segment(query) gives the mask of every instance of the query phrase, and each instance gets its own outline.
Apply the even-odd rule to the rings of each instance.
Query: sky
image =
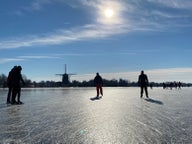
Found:
[[[76,80],[80,81],[93,79],[97,71],[104,79],[126,79],[130,81],[137,81],[141,70],[144,70],[150,81],[158,82],[173,81],[192,82],[192,0],[26,0],[0,0],[0,74],[7,74],[14,65],[22,65],[22,74],[33,81],[45,81],[50,80],[57,81],[61,81],[61,77],[54,74],[63,74],[65,65],[67,63],[67,72],[77,74],[72,76],[70,80]]]

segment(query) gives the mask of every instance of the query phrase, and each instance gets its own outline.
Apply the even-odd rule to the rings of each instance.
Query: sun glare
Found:
[[[123,10],[123,6],[120,2],[116,1],[104,0],[106,1],[102,1],[98,6],[98,15],[97,22],[98,22],[105,25],[115,26],[115,25],[123,23],[122,22],[122,14],[121,14],[124,9]]]
[[[114,13],[114,12],[111,8],[107,8],[105,11],[105,15],[108,19],[109,18],[113,17]]]

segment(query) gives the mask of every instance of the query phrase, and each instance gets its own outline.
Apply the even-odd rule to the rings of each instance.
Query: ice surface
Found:
[[[91,99],[96,96],[96,92],[95,88],[78,88],[44,89],[22,89],[21,100],[25,103],[22,105],[7,105],[6,103],[7,89],[0,89],[0,144],[8,143],[17,144],[27,144],[105,144],[173,144],[187,144],[192,142],[192,88],[183,88],[180,90],[164,90],[161,88],[157,88],[149,89],[149,95],[150,99],[140,98],[140,88],[108,88],[104,87],[104,96],[98,100]]]

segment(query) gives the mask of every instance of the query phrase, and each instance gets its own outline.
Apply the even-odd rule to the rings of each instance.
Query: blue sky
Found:
[[[136,81],[141,70],[144,70],[148,75],[150,81],[155,81],[159,82],[166,81],[175,81],[192,82],[192,50],[191,46],[192,28],[192,0],[109,0],[39,0],[19,0],[15,1],[11,0],[1,0],[0,5],[0,73],[8,74],[9,70],[15,65],[21,65],[23,69],[22,73],[33,81],[50,80],[60,81],[61,77],[55,76],[55,74],[64,72],[64,64],[67,64],[69,73],[76,73],[77,75],[70,77],[79,81],[92,79],[98,71],[105,79],[120,78],[127,79],[131,81]]]

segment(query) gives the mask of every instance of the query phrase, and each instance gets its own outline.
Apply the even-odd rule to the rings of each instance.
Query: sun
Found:
[[[98,14],[96,20],[98,23],[111,26],[114,26],[118,24],[121,24],[123,19],[122,18],[122,14],[123,16],[122,11],[124,10],[123,7],[120,2],[116,1],[104,0],[106,1],[102,1],[101,4],[98,5],[98,9],[97,14]]]
[[[114,13],[113,9],[109,8],[108,8],[106,9],[105,9],[104,13],[106,18],[112,18],[114,14]]]

